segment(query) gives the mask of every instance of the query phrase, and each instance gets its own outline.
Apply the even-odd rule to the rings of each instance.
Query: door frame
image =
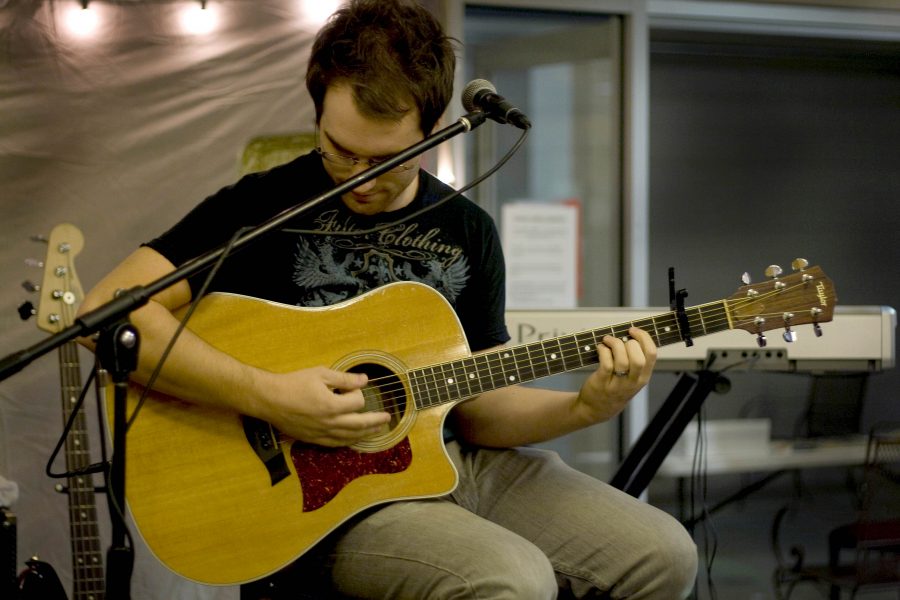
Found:
[[[489,7],[578,12],[617,15],[622,19],[622,33],[621,158],[621,189],[622,199],[621,216],[622,263],[620,287],[624,306],[648,306],[649,232],[649,105],[649,39],[647,5],[645,0],[432,0],[445,25],[448,34],[459,41],[464,39],[464,18],[466,5]],[[642,390],[632,400],[619,419],[618,453],[619,457],[636,441],[648,421],[648,403],[646,390]],[[457,138],[449,142],[453,166],[457,181],[465,181],[464,141]],[[461,104],[452,102],[446,118],[454,120],[463,114]],[[459,68],[456,73],[455,90],[465,89],[464,73]]]

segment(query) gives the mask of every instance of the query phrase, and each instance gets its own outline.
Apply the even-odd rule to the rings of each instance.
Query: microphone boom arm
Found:
[[[90,335],[146,304],[152,296],[182,280],[212,266],[225,251],[226,247],[222,246],[190,260],[171,272],[148,284],[136,286],[124,291],[111,301],[83,315],[67,328],[33,345],[0,359],[0,381],[7,379],[41,356],[76,338]],[[488,116],[482,111],[473,111],[461,117],[457,121],[397,154],[366,170],[326,192],[286,210],[243,234],[231,245],[231,249],[237,249],[280,227],[291,219],[323,202],[347,192],[457,135],[471,131],[483,123]]]

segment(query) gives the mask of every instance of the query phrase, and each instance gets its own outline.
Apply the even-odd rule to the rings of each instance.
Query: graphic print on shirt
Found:
[[[443,241],[439,226],[424,230],[417,221],[399,224],[377,232],[356,236],[300,235],[295,247],[293,281],[301,292],[297,306],[325,306],[348,299],[375,288],[395,281],[411,281],[423,283],[436,289],[453,305],[469,279],[468,261],[460,246]],[[338,223],[336,211],[328,211],[315,220],[319,231],[353,231],[354,227],[346,223]]]

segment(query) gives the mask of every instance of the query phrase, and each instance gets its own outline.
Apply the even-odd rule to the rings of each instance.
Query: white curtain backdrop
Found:
[[[139,244],[167,228],[206,195],[236,179],[240,152],[252,137],[310,130],[315,114],[302,82],[312,37],[321,23],[311,19],[300,0],[209,0],[207,7],[218,15],[218,26],[206,35],[187,35],[180,29],[180,13],[199,4],[193,0],[90,2],[90,10],[98,16],[98,28],[90,37],[76,37],[63,25],[67,12],[78,0],[0,0],[0,275],[0,358],[37,342],[47,335],[33,321],[21,322],[15,307],[33,296],[19,285],[25,279],[40,283],[42,270],[25,265],[26,257],[43,258],[47,247],[29,240],[31,234],[48,234],[57,223],[70,222],[82,230],[86,247],[75,260],[79,279],[86,290]],[[53,352],[0,384],[0,476],[18,484],[19,496],[13,508],[18,520],[18,568],[34,553],[53,565],[68,588],[71,578],[67,502],[43,469],[62,429],[58,362]],[[200,586],[172,574],[138,540],[131,596],[137,599],[237,598],[237,589]],[[105,495],[97,495],[104,550],[110,539]],[[89,409],[91,451],[99,458],[99,442],[92,394]],[[83,351],[80,358],[86,372],[93,356]],[[307,5],[317,9],[327,2],[314,0]]]

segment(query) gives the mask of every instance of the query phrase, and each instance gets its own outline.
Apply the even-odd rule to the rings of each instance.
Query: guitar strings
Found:
[[[89,470],[90,462],[86,416],[81,409],[84,397],[79,395],[82,386],[77,342],[70,341],[59,347],[61,395],[64,422],[63,439],[66,449],[66,467],[68,472],[62,475],[68,482],[67,494],[69,498],[69,519],[72,536],[70,542],[73,559],[73,587],[76,594],[104,589],[105,582],[98,526],[93,477]],[[59,305],[62,326],[70,326],[75,320],[76,305],[62,301]],[[68,273],[73,273],[72,255],[66,254]],[[65,289],[70,294],[72,289]]]
[[[70,525],[72,530],[73,584],[76,590],[96,590],[98,584],[103,582],[100,542],[98,535],[93,479],[91,473],[81,473],[90,463],[87,444],[86,418],[83,412],[71,408],[77,405],[77,391],[81,388],[76,342],[68,342],[60,347],[62,389],[63,393],[64,418],[74,417],[73,424],[66,438],[66,456],[67,468],[73,475],[68,477],[69,513]]]
[[[417,399],[430,401],[427,407],[451,400],[460,400],[501,386],[492,385],[497,377],[490,369],[498,370],[506,377],[504,364],[516,369],[515,383],[529,381],[554,373],[549,372],[532,378],[521,378],[517,357],[523,355],[530,359],[529,347],[543,346],[543,342],[533,342],[528,344],[495,350],[421,368],[412,369],[404,373],[407,384],[411,388],[421,383],[438,384],[447,390],[454,386],[457,391],[456,397],[444,399],[438,392],[436,403],[434,394],[427,391],[421,395],[415,394]],[[659,342],[667,340],[664,345],[682,340],[675,311],[626,323],[579,332],[548,341],[556,342],[555,348],[559,350],[559,357],[554,359],[554,363],[565,365],[576,361],[581,367],[599,362],[596,350],[585,352],[577,338],[591,337],[597,344],[597,333],[633,325],[644,328],[649,324],[657,331],[652,336]],[[734,313],[744,307],[785,293],[799,286],[810,286],[813,281],[806,281],[746,298],[717,301],[685,308],[691,332],[727,328],[729,323],[729,312]],[[367,399],[367,406],[362,412],[385,409],[379,398],[383,395],[390,395],[392,399],[403,392],[406,387],[400,374],[370,379],[367,386],[379,391],[374,403],[380,408],[370,408]],[[441,382],[435,376],[429,381],[413,381],[415,374],[426,371],[448,373],[452,375]],[[453,366],[468,362],[474,368],[486,367],[489,374],[471,378],[471,374]],[[753,319],[746,318],[734,322],[730,328],[737,328],[753,323]],[[716,305],[722,306],[711,315],[704,319],[703,310]],[[757,315],[766,318],[783,316],[784,313],[770,312]],[[459,374],[470,375],[468,382],[463,384],[456,381]],[[675,326],[662,336],[657,329]],[[469,390],[469,394],[462,393],[460,389],[464,385]],[[717,312],[725,316],[716,318]],[[486,381],[489,388],[484,389]]]

